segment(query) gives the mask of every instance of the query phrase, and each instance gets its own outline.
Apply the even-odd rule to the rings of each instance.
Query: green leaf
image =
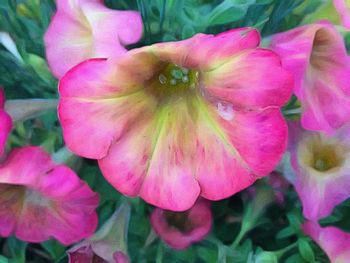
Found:
[[[263,251],[256,255],[255,262],[253,263],[278,263],[278,259],[277,255],[273,252],[265,251]]]
[[[26,262],[25,251],[26,253],[27,243],[19,240],[14,237],[9,237],[7,240],[7,244],[9,251],[9,255],[11,259],[11,261],[13,261],[17,263],[24,263]]]
[[[308,239],[302,238],[301,237],[298,241],[298,248],[300,253],[303,258],[304,259],[308,262],[313,262],[315,261],[315,257],[312,249],[310,245],[307,240]]]
[[[201,258],[204,262],[215,262],[217,259],[217,251],[211,248],[198,246],[196,250],[196,253],[200,259]]]
[[[54,240],[48,240],[48,241],[41,243],[42,247],[49,253],[54,260],[57,260],[63,256],[65,252],[65,247],[58,242]]]
[[[278,232],[276,236],[277,239],[283,239],[291,236],[295,234],[294,228],[293,228],[289,226],[285,228]]]
[[[189,25],[185,25],[183,28],[182,33],[182,39],[186,39],[192,37],[195,33],[195,31],[193,27]]]
[[[303,263],[306,261],[304,260],[303,260],[302,256],[301,258],[299,254],[295,254],[286,259],[285,263]]]
[[[249,256],[250,252],[251,254],[253,249],[252,241],[249,239],[248,239],[244,241],[242,245],[237,247],[233,252],[232,259],[234,260],[231,262],[247,262],[247,260]]]
[[[39,56],[36,56],[38,55],[28,53],[27,61],[26,61],[34,70],[42,80],[43,80],[50,85],[52,82],[53,84],[54,79],[51,73],[45,60]]]
[[[0,255],[0,263],[8,263],[9,262],[8,258],[4,257],[5,256]]]
[[[243,1],[235,0],[224,0],[220,5],[216,6],[213,10],[208,16],[208,25],[212,26],[215,25],[219,25],[233,22],[238,20],[245,16],[246,13],[249,6],[255,2],[254,0]]]
[[[256,0],[256,2],[255,0],[256,4],[263,5],[269,4],[274,0]]]

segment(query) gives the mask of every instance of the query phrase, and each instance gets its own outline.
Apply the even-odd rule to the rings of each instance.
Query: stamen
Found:
[[[159,82],[162,84],[166,84],[167,78],[162,74],[160,74],[159,77]]]
[[[182,79],[183,75],[182,71],[178,68],[176,68],[171,71],[171,75],[176,79]]]
[[[163,102],[165,102],[179,96],[179,97],[183,98],[188,96],[192,96],[196,91],[200,92],[199,85],[199,73],[194,70],[181,67],[175,64],[169,63],[165,63],[160,65],[163,67],[157,72],[157,74],[150,80],[150,84],[147,85],[150,92]]]

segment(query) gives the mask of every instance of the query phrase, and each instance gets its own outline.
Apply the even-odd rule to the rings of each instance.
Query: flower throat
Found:
[[[194,70],[183,68],[171,63],[165,63],[158,72],[154,75],[150,81],[149,89],[152,94],[162,101],[166,101],[169,99],[187,96],[196,92],[198,84],[198,72]]]

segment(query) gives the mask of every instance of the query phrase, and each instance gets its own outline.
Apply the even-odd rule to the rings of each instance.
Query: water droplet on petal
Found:
[[[161,74],[159,76],[159,82],[162,84],[166,84],[167,79],[165,75]]]
[[[182,82],[187,83],[189,80],[188,76],[183,76],[182,78]]]
[[[170,82],[171,85],[176,85],[177,81],[176,83],[176,79],[171,79]]]
[[[218,102],[217,105],[217,110],[220,116],[225,120],[230,121],[234,118],[234,114],[233,105],[228,103],[223,104],[225,103]]]

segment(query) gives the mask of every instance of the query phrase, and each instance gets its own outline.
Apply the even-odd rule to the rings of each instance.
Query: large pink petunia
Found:
[[[350,197],[350,174],[348,168],[350,164],[350,127],[345,127],[341,129],[333,136],[329,136],[321,133],[302,130],[298,124],[292,123],[290,126],[290,136],[289,145],[291,165],[295,175],[290,178],[302,202],[304,216],[311,220],[317,220],[331,214],[334,207]]]
[[[332,25],[326,22],[317,23],[296,28],[289,31],[277,34],[272,39],[271,48],[281,56],[283,66],[294,74],[295,82],[294,93],[301,102],[303,112],[301,121],[304,128],[309,130],[322,131],[331,134],[350,120],[350,84],[349,80],[350,70],[350,60],[347,54],[342,36],[338,33]]]
[[[95,210],[98,205],[98,196],[67,166],[54,164],[49,154],[45,152],[39,147],[29,147],[14,149],[9,155],[6,161],[0,165],[0,235],[6,237],[10,235],[14,235],[19,239],[30,242],[41,242],[54,238],[66,245],[71,244],[91,235],[94,231],[97,225],[97,215]]]
[[[187,210],[192,206],[199,195],[211,200],[223,199],[249,186],[257,179],[270,173],[279,161],[286,147],[287,127],[279,108],[287,102],[291,94],[292,76],[282,68],[278,56],[269,50],[258,48],[260,37],[256,30],[249,28],[230,30],[217,36],[200,34],[184,41],[163,43],[132,50],[117,59],[93,59],[82,63],[67,73],[61,80],[59,86],[60,97],[59,114],[66,144],[75,153],[88,158],[99,159],[99,165],[104,176],[117,189],[128,196],[140,196],[148,202],[165,209],[177,211]]]
[[[165,242],[174,249],[181,250],[187,248],[193,243],[198,242],[204,239],[211,229],[213,219],[209,201],[200,198],[194,205],[194,206],[187,211],[183,212],[176,212],[168,211],[158,208],[153,211],[150,218],[153,229],[159,236]]]
[[[333,3],[341,18],[343,26],[349,29],[350,29],[350,1],[348,0],[333,0]]]
[[[5,102],[5,97],[4,92],[1,86],[0,87],[0,157],[3,155],[5,146],[6,144],[7,138],[12,128],[12,120],[8,113],[4,110]]]
[[[142,32],[142,22],[141,17],[137,11],[119,11],[110,9],[104,6],[101,0],[57,0],[57,11],[52,20],[44,37],[45,43],[47,60],[54,75],[59,78],[63,76],[70,68],[87,59],[92,58],[100,58],[115,57],[122,53],[126,52],[124,45],[135,43],[141,38]]]
[[[322,248],[329,258],[331,263],[346,263],[350,262],[350,233],[345,232],[335,227],[327,227],[321,228],[317,223],[313,222],[307,222],[302,225],[304,233],[308,235]]]

